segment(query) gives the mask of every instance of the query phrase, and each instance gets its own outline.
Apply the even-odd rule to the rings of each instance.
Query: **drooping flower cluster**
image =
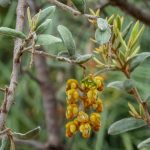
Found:
[[[98,93],[99,92],[103,90],[103,79],[101,76],[97,76],[89,75],[89,76],[82,80],[80,84],[79,84],[77,80],[73,79],[69,79],[67,82],[66,91],[67,99],[66,118],[72,121],[69,121],[66,125],[66,136],[69,137],[70,137],[78,132],[79,130],[84,138],[89,138],[90,136],[91,130],[96,131],[98,131],[100,128],[101,124],[100,120],[101,121],[100,115],[99,113],[103,111],[103,107],[102,100],[99,98]]]

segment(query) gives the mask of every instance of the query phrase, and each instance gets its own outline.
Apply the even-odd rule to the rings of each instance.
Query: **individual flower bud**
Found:
[[[89,99],[87,99],[83,101],[84,108],[87,109],[91,107],[89,106],[91,106],[89,101],[87,100]]]
[[[80,125],[79,129],[82,134],[83,137],[85,138],[89,138],[90,136],[91,131],[91,127],[89,123],[84,123]]]
[[[96,89],[90,89],[87,93],[88,100],[89,99],[93,101],[97,99],[97,97],[98,93]]]
[[[75,89],[71,89],[66,92],[67,95],[67,99],[69,104],[76,103],[78,101],[79,95],[78,91]]]
[[[103,79],[104,81],[103,77],[99,76],[95,76],[97,77],[94,77],[94,82],[96,83],[97,89],[97,90],[102,91],[104,86],[103,83]]]
[[[92,113],[90,116],[90,123],[94,131],[98,131],[100,127],[100,114],[96,113]]]
[[[98,112],[102,112],[103,110],[103,104],[101,99],[100,98],[93,104],[93,108]]]
[[[72,120],[70,123],[69,121],[66,125],[66,137],[70,137],[77,132],[78,127],[76,125]]]
[[[96,100],[94,99],[88,99],[88,98],[83,101],[84,108],[88,109],[89,108],[94,104]]]
[[[71,119],[77,115],[78,113],[78,106],[75,104],[69,104],[67,107],[66,113],[66,117],[67,119]]]
[[[85,123],[89,121],[89,117],[88,114],[82,111],[81,110],[78,114],[77,118],[80,123]]]
[[[66,91],[70,90],[71,89],[77,89],[78,85],[78,81],[74,79],[69,79],[67,82]]]

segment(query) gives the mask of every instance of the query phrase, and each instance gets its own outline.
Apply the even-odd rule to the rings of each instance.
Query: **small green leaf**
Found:
[[[130,48],[133,43],[133,42],[135,39],[135,38],[139,31],[139,21],[137,21],[134,26],[130,35],[128,42],[128,47]]]
[[[50,45],[55,43],[59,43],[63,41],[61,39],[51,35],[45,34],[41,34],[39,35],[38,35],[36,40],[36,44],[43,45]]]
[[[138,54],[130,59],[129,58],[128,63],[130,67],[130,71],[132,71],[142,63],[149,57],[150,57],[150,52],[145,52]]]
[[[30,8],[28,6],[27,11],[27,15],[29,27],[31,30],[32,26],[32,19],[30,11]]]
[[[63,51],[61,52],[60,52],[56,55],[59,57],[65,57],[69,58],[70,56],[68,52],[67,51]]]
[[[82,64],[86,62],[92,58],[92,54],[84,54],[86,55],[81,55],[76,58],[75,62],[78,64]]]
[[[109,87],[114,88],[120,90],[124,90],[124,88],[123,81],[115,81],[110,83],[106,86]]]
[[[5,7],[9,5],[10,3],[11,5],[11,1],[9,0],[0,0],[0,6]]]
[[[135,87],[134,86],[134,83],[132,79],[128,79],[123,82],[124,89],[128,92],[132,89],[131,88]]]
[[[138,144],[138,148],[140,148],[138,149],[146,147],[150,147],[150,138],[147,139]]]
[[[10,150],[16,150],[16,147],[13,139],[11,137],[10,139]]]
[[[137,116],[140,116],[138,112],[136,110],[134,106],[129,102],[128,101],[128,105],[132,113]]]
[[[5,27],[0,27],[0,34],[8,36],[22,38],[20,39],[25,39],[26,38],[25,34],[19,31],[17,31],[14,29],[9,28]]]
[[[133,22],[130,22],[126,28],[122,31],[122,38],[125,40],[132,26]],[[117,47],[118,50],[121,46],[121,43],[120,41]]]
[[[4,136],[1,141],[1,143],[0,150],[5,150],[8,140],[8,137]]]
[[[115,88],[115,89],[127,91],[128,92],[133,86],[134,88],[134,84],[132,80],[130,79],[128,79],[124,81],[115,81],[108,84],[107,87]]]
[[[27,140],[28,139],[32,139],[39,134],[39,133],[41,129],[42,128],[39,127],[35,128],[23,134],[22,133],[18,133],[14,132],[13,135],[15,137],[19,139]]]
[[[37,23],[37,27],[47,19],[50,19],[53,15],[55,11],[56,7],[55,6],[51,6],[49,7],[48,7],[44,9],[40,12],[40,15]],[[36,18],[38,15],[37,13],[34,17]]]
[[[117,27],[119,30],[120,31],[122,27],[123,21],[124,20],[122,16],[121,18],[118,14],[116,18],[116,20],[115,18],[117,25]]]
[[[127,118],[120,120],[116,122],[111,125],[108,131],[108,134],[115,135],[123,133],[129,131],[139,128],[144,127],[142,126],[146,126],[146,124],[143,120],[137,119],[130,117],[132,118]]]
[[[102,18],[98,18],[97,21],[98,28],[102,31],[105,31],[108,27],[109,29],[109,25],[107,21],[108,20],[106,20]]]
[[[108,28],[104,31],[99,30],[101,29],[97,29],[95,33],[95,38],[97,42],[101,45],[108,43],[111,37],[111,30],[112,29]]]
[[[116,30],[117,34],[121,44],[122,44],[127,52],[128,48],[124,39],[123,38],[122,34],[121,33],[117,28]]]
[[[50,19],[46,19],[46,21],[45,21],[36,29],[36,33],[39,34],[41,34],[45,32],[48,28],[52,22],[52,20]]]
[[[66,47],[70,55],[71,56],[75,56],[75,52],[76,48],[75,42],[72,36],[72,34],[65,26],[59,25],[58,28],[58,30],[64,43],[64,44]]]
[[[72,1],[75,6],[81,13],[85,13],[86,9],[86,0],[72,0]]]

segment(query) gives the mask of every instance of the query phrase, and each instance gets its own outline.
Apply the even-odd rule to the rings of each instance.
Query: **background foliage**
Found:
[[[57,98],[59,105],[58,111],[62,126],[62,138],[68,149],[75,150],[88,150],[92,149],[97,150],[137,150],[136,146],[141,140],[149,136],[149,132],[148,129],[143,128],[139,130],[138,129],[121,135],[113,136],[108,135],[107,130],[111,123],[124,117],[129,116],[128,110],[127,101],[130,101],[133,105],[134,101],[133,98],[124,92],[116,91],[112,89],[106,88],[102,94],[103,100],[105,107],[104,111],[102,115],[102,127],[98,133],[96,134],[93,133],[91,138],[87,140],[83,139],[80,135],[78,135],[70,139],[66,139],[65,134],[65,102],[65,81],[69,78],[74,77],[80,79],[82,75],[82,70],[77,67],[72,67],[71,65],[67,64],[48,60],[49,68],[52,71],[49,77],[55,87],[57,95]],[[42,100],[40,90],[36,82],[30,78],[30,77],[26,72],[22,71],[21,76],[20,83],[17,88],[16,97],[16,102],[9,114],[8,122],[7,123],[8,127],[12,128],[16,131],[20,131],[25,132],[39,125],[42,129],[38,138],[43,142],[46,138],[46,129],[44,120],[44,116],[42,104]],[[94,45],[89,39],[94,36],[94,31],[87,20],[82,18],[78,17],[73,18],[70,14],[64,11],[57,7],[54,19],[53,26],[49,31],[50,33],[57,34],[56,29],[56,25],[62,24],[68,27],[72,33],[74,37],[77,44],[78,50],[82,53],[94,50]],[[14,41],[12,38],[6,37],[0,35],[0,72],[1,76],[0,81],[0,85],[4,86],[9,83],[9,79],[11,74],[10,69],[11,71],[12,57],[13,53],[12,53]],[[142,96],[146,99],[149,95],[150,71],[149,64],[150,66],[150,61],[148,60],[145,62],[134,72],[133,76],[135,80]],[[1,5],[0,10],[0,26],[4,26],[12,28],[15,28],[15,22],[17,1],[13,0],[7,5]],[[119,14],[125,16],[125,23],[128,24],[130,20],[136,20],[129,16],[118,9],[111,6],[109,6],[101,11],[101,16],[104,17],[109,16],[114,13],[115,14]],[[141,39],[141,51],[150,51],[150,40],[149,36],[150,32],[150,28],[146,26],[144,33]],[[124,78],[122,74],[110,73],[106,75],[104,75],[106,79],[106,85],[109,81],[118,80]],[[46,0],[37,0],[37,9],[42,8],[41,9],[50,5]],[[142,10],[145,7],[140,0],[132,0],[132,3],[140,6]],[[87,5],[94,9],[96,5],[96,1],[89,0]],[[56,53],[61,49],[58,47],[53,47],[45,50],[51,51],[54,53]],[[31,148],[25,147],[23,148],[17,148],[20,150],[26,150]],[[91,69],[90,66],[87,72],[94,71],[96,70]],[[34,76],[36,74],[34,70],[30,73]],[[0,92],[0,98],[2,103],[2,95]],[[24,57],[24,63],[26,63],[26,57]],[[149,150],[145,148],[144,150]]]

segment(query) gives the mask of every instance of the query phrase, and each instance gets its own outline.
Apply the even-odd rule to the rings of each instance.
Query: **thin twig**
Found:
[[[96,16],[95,16],[87,14],[83,14],[80,12],[71,7],[60,2],[56,0],[48,0],[50,3],[55,5],[63,9],[64,10],[65,10],[71,13],[76,16],[83,16],[90,19],[95,19],[98,17]]]
[[[1,93],[2,92],[5,92],[5,89],[4,88],[0,88]]]

